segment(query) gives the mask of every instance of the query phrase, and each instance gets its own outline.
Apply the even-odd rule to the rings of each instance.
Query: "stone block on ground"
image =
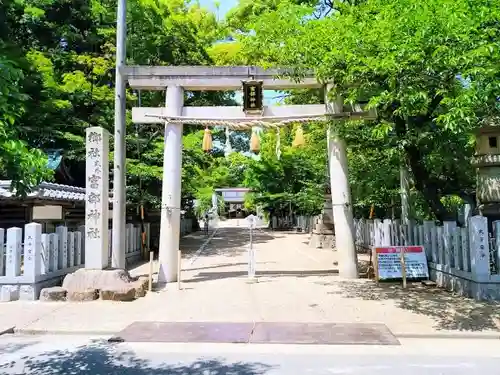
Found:
[[[19,300],[19,286],[17,285],[4,285],[0,287],[0,302],[8,302],[12,301]]]
[[[93,289],[89,288],[91,289],[81,290],[76,290],[68,291],[67,294],[67,300],[70,301],[75,302],[79,302],[92,301],[98,299],[99,295],[99,293],[97,289]]]
[[[102,270],[96,269],[80,269],[73,273],[65,276],[62,287],[68,291],[67,299],[71,301],[79,301],[81,297],[77,294],[90,290],[96,290],[101,299],[105,300],[120,301],[131,301],[137,298],[145,296],[148,288],[148,279],[143,277],[137,278],[131,277],[128,271],[121,269]],[[90,296],[88,298],[97,299]]]
[[[137,280],[133,282],[133,286],[134,286],[136,290],[136,294],[135,297],[137,298],[144,297],[148,291],[149,283],[148,277],[140,276]]]
[[[37,289],[34,286],[30,285],[21,285],[19,291],[19,299],[25,301],[33,301],[38,299]]]
[[[67,290],[61,287],[50,287],[48,288],[44,288],[41,290],[40,297],[40,301],[64,301],[66,300]]]
[[[136,288],[132,286],[127,287],[118,288],[114,289],[106,288],[100,290],[100,298],[103,300],[117,301],[121,301],[125,302],[132,301],[136,299]]]
[[[85,269],[83,268],[65,276],[62,287],[69,291],[73,291],[91,289],[96,289],[100,290],[104,288],[119,288],[123,286],[128,286],[134,279],[129,275],[128,271],[121,269],[104,270],[94,269]]]

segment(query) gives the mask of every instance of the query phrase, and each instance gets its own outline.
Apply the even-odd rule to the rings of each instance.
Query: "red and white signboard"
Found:
[[[379,280],[386,279],[399,279],[403,277],[402,272],[401,255],[401,251],[404,251],[405,266],[406,272],[406,278],[410,279],[425,278],[429,278],[428,264],[425,252],[423,246],[392,246],[388,247],[378,247],[374,248],[376,260],[377,275]]]

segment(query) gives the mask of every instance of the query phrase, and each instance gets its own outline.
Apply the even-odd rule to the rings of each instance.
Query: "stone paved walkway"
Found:
[[[174,283],[163,290],[129,303],[101,301],[78,303],[11,302],[0,305],[0,327],[16,326],[18,330],[26,332],[32,331],[114,333],[137,321],[290,322],[338,322],[383,323],[395,334],[401,336],[434,335],[438,333],[454,335],[463,332],[472,332],[484,335],[498,336],[497,322],[500,305],[495,303],[480,303],[452,295],[442,290],[424,287],[419,284],[412,285],[406,290],[402,290],[400,284],[382,284],[377,286],[370,280],[340,280],[336,270],[336,253],[330,250],[310,249],[307,244],[308,235],[300,234],[256,231],[253,242],[256,250],[258,283],[248,283],[247,276],[248,258],[247,253],[249,237],[248,230],[243,227],[244,221],[240,220],[238,227],[235,221],[223,222],[205,249],[197,254],[197,250],[207,237],[200,233],[183,238],[181,246],[183,251],[182,291]],[[132,274],[146,274],[148,265],[143,265],[133,270]]]

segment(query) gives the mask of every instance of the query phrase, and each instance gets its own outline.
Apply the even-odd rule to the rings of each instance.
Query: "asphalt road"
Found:
[[[500,340],[449,339],[419,340],[401,340],[402,346],[326,346],[274,345],[204,344],[179,344],[131,343],[109,344],[104,338],[79,336],[5,336],[0,336],[0,374],[29,374],[46,375],[50,374],[93,375],[157,375],[161,374],[184,375],[297,375],[320,374],[385,375],[399,372],[405,375],[449,375],[498,374],[500,366]]]

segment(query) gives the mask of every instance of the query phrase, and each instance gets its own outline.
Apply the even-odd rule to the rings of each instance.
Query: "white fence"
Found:
[[[316,221],[319,216],[288,216],[280,217],[272,216],[270,222],[271,220],[271,228],[277,230],[296,229],[301,231],[307,233],[311,232],[314,228]]]
[[[58,279],[82,266],[84,259],[84,247],[83,235],[81,231],[69,232],[67,227],[57,227],[55,233],[42,233],[42,225],[37,223],[30,223],[25,226],[23,240],[23,229],[19,228],[0,229],[0,301],[8,301],[17,299],[32,300],[38,299],[40,287],[49,284],[51,280]]]
[[[61,225],[55,229],[55,233],[42,233],[42,225],[37,223],[31,223],[22,228],[0,229],[0,301],[25,300],[37,300],[42,288],[61,284],[64,276],[77,270],[85,265],[85,227],[81,226],[75,231],[69,231],[67,227]],[[127,266],[141,259],[142,245],[141,232],[141,225],[135,224],[126,224],[126,230],[125,253]],[[181,219],[181,236],[192,231],[192,221],[188,219]],[[151,232],[149,223],[145,223],[145,248],[150,249]],[[108,230],[109,245],[108,249],[109,265],[111,267],[111,246],[112,230]]]
[[[84,226],[79,227],[77,231],[69,231],[67,227],[61,225],[55,229],[55,233],[42,233],[42,225],[37,223],[30,223],[21,228],[0,229],[0,301],[9,301],[18,299],[29,300],[34,300],[38,299],[40,291],[43,287],[58,285],[66,274],[71,273],[84,266],[85,258]],[[133,260],[140,259],[141,249],[141,228],[132,224],[127,224],[126,231],[126,255],[129,265]],[[149,237],[148,229],[150,224],[146,224],[146,241]]]
[[[354,224],[357,247],[369,249],[376,246],[392,246],[419,245],[424,246],[428,261],[431,277],[437,284],[462,294],[471,296],[477,299],[500,299],[500,220],[492,223],[493,230],[492,237],[488,236],[488,222],[486,217],[478,216],[469,218],[468,227],[459,228],[455,222],[444,222],[442,226],[436,225],[434,221],[425,221],[421,224],[411,223],[403,226],[398,220],[355,220]]]
[[[125,248],[126,265],[129,265],[138,261],[141,260],[142,254],[142,230],[141,225],[134,224],[128,223],[126,225]],[[112,250],[112,229],[108,229],[108,266],[112,267],[111,266]],[[148,249],[150,248],[150,239],[151,235],[150,230],[150,224],[145,222],[144,226],[145,236],[146,234],[145,243],[145,248]]]

